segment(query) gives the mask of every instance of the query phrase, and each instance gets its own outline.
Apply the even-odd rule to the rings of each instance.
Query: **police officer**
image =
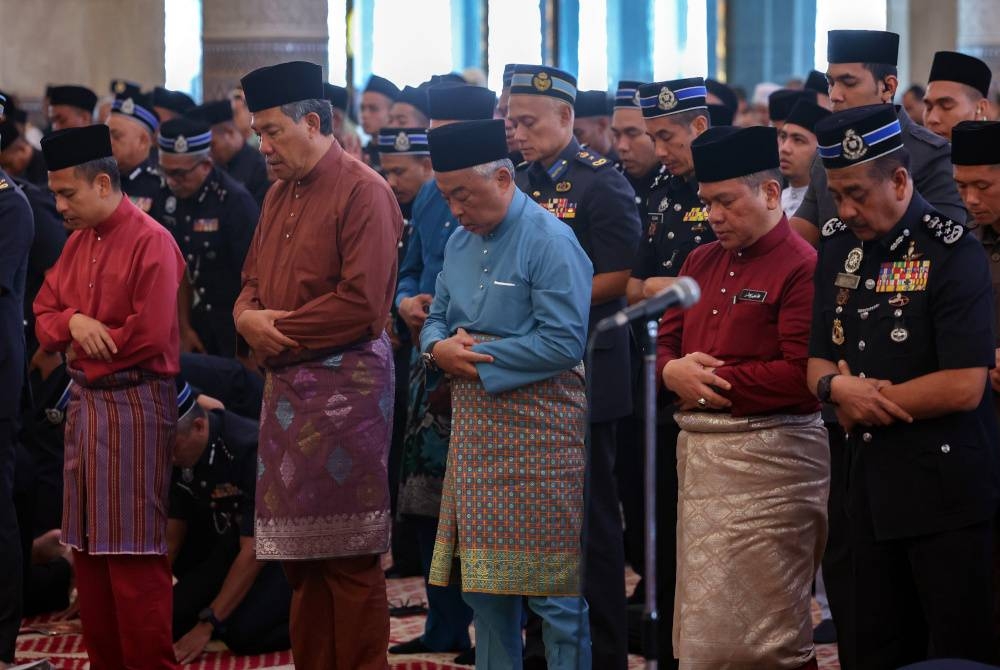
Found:
[[[223,640],[236,654],[259,654],[289,648],[288,621],[291,591],[278,563],[257,561],[254,546],[254,501],[257,465],[258,423],[225,410],[206,411],[197,403],[191,387],[179,381],[177,438],[174,453],[174,468],[169,494],[168,550],[175,577],[173,633],[178,661],[185,664],[197,658],[212,637]]]
[[[629,282],[629,300],[634,302],[654,294],[671,284],[688,254],[699,245],[716,239],[707,223],[708,217],[699,197],[690,143],[710,126],[707,109],[705,84],[703,78],[695,77],[642,85],[638,90],[646,131],[652,137],[656,154],[666,171],[654,186],[647,199],[645,232]]]
[[[839,217],[823,224],[808,365],[808,381],[821,401],[832,404],[846,437],[844,467],[832,471],[831,489],[839,489],[846,510],[847,584],[833,608],[843,668],[899,667],[931,656],[986,661],[990,656],[992,522],[998,498],[998,432],[986,375],[995,362],[994,315],[988,266],[980,245],[963,224],[938,211],[916,191],[909,170],[903,123],[889,105],[872,105],[835,113],[815,126],[828,186],[837,198]]]
[[[0,171],[0,247],[0,572],[4,577],[0,582],[0,664],[13,664],[15,647],[22,611],[23,566],[30,556],[23,556],[17,518],[12,504],[15,461],[16,427],[22,408],[25,361],[22,310],[29,254],[33,232],[33,219],[27,199],[6,174]],[[6,99],[0,95],[0,109]]]
[[[233,103],[228,98],[203,104],[191,110],[186,116],[203,121],[210,125],[212,134],[211,155],[216,165],[222,167],[232,177],[243,185],[253,196],[260,207],[272,181],[268,179],[266,162],[263,154],[248,144],[234,120]]]
[[[619,82],[616,92],[612,117],[611,130],[618,159],[617,166],[622,172],[634,190],[637,209],[641,220],[645,219],[646,209],[646,200],[652,188],[666,171],[657,158],[653,142],[646,133],[637,93],[641,82],[624,80]]]
[[[111,135],[112,149],[120,170],[122,190],[134,204],[145,212],[150,213],[154,199],[164,185],[161,176],[157,170],[154,156],[155,140],[160,121],[149,97],[141,94],[128,98],[117,98],[113,101],[111,114],[107,122]]]
[[[214,165],[209,154],[212,133],[206,123],[181,117],[167,122],[161,126],[158,138],[160,167],[167,185],[157,195],[152,215],[171,231],[187,261],[187,291],[183,282],[179,302],[182,350],[202,352],[230,357],[235,355],[236,335],[231,313],[241,285],[241,270],[259,215],[259,210],[252,196],[241,184]]]
[[[829,95],[834,112],[871,104],[891,104],[898,85],[897,64],[899,34],[883,31],[851,30],[832,30],[828,33]],[[914,124],[904,110],[893,107],[896,111],[901,128],[903,141],[911,158],[911,173],[917,191],[940,212],[952,219],[965,222],[967,216],[952,179],[949,142],[924,128]],[[837,217],[836,205],[826,188],[826,176],[818,156],[813,165],[810,183],[802,204],[790,222],[799,233],[816,245],[821,241],[820,231],[825,222]]]
[[[590,326],[624,307],[626,287],[641,230],[631,186],[607,158],[581,148],[573,135],[573,104],[576,94],[575,77],[558,69],[540,66],[518,66],[513,72],[509,109],[515,137],[527,162],[516,172],[516,186],[571,227],[594,265]],[[590,607],[594,666],[611,670],[624,669],[627,659],[623,541],[616,483],[613,474],[616,451],[616,421],[631,412],[628,332],[620,329],[598,338],[589,375],[591,434],[584,593]]]
[[[582,147],[608,158],[620,170],[619,158],[616,152],[611,131],[611,114],[613,109],[612,104],[606,91],[591,90],[578,92],[574,105],[574,135]]]

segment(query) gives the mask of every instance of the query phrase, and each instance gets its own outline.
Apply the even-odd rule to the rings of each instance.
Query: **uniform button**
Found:
[[[217,506],[216,502],[212,501],[214,502],[210,502],[210,508],[215,509]]]
[[[837,314],[841,314],[843,311],[843,307],[841,306],[837,306],[835,309],[835,313]]]
[[[444,227],[447,228],[451,227],[450,226],[450,221],[445,221],[444,223]]]
[[[903,313],[901,309],[895,309],[893,315],[894,313],[894,317],[899,318],[901,317]]]
[[[863,372],[859,372],[858,376],[863,379],[866,378],[866,374]]]
[[[721,293],[725,294],[726,292],[726,288],[721,288]]]
[[[874,279],[870,279],[866,280],[865,285],[866,289],[871,290],[875,288],[876,283]]]
[[[193,254],[188,254],[187,257],[188,260],[191,261],[193,260]]]
[[[201,481],[200,484],[201,488],[206,488],[207,486],[207,482],[203,481]]]
[[[205,306],[205,310],[208,311],[212,311],[212,307],[210,303]]]
[[[204,294],[205,290],[205,288],[200,286],[198,290],[200,294]]]
[[[667,233],[667,239],[672,239],[675,237],[675,233],[671,231]]]
[[[735,272],[734,271],[730,271],[729,274],[730,277],[734,277],[735,276]]]
[[[862,434],[862,440],[867,443],[871,442],[873,438],[871,433],[867,432],[866,432]]]
[[[858,348],[860,351],[864,351],[866,347],[866,344],[864,340],[862,340],[858,342]]]
[[[950,452],[950,445],[948,444],[942,444],[940,448],[942,453],[947,454]]]
[[[190,221],[191,219],[191,217],[190,216],[186,216],[185,219],[186,221]]]
[[[718,309],[713,309],[712,312],[713,315],[718,315]]]
[[[635,196],[635,198],[634,199],[636,204],[641,204],[642,200],[643,199],[639,196]]]
[[[862,312],[860,315],[860,319],[865,320],[867,320],[869,316],[869,313],[867,312]]]
[[[694,242],[699,245],[702,240],[701,236],[696,236],[694,238]]]
[[[207,248],[211,245],[210,244],[208,241],[204,241],[203,244],[204,247]]]
[[[488,273],[488,268],[484,268],[483,271],[484,273]]]

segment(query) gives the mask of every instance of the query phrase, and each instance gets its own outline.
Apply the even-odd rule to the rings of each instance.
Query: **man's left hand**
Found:
[[[174,651],[177,662],[183,664],[192,662],[200,656],[211,639],[213,629],[211,624],[206,622],[200,622],[179,640],[174,645]]]
[[[1000,393],[1000,348],[995,350],[995,368],[989,371],[989,377],[993,391],[996,393]]]
[[[432,352],[438,365],[444,372],[460,378],[473,379],[479,378],[476,362],[493,363],[493,357],[489,355],[475,352],[470,348],[476,344],[476,340],[463,329],[459,328],[456,334],[449,338],[439,341],[435,344]]]

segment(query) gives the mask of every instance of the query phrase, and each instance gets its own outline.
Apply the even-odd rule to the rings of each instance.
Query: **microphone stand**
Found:
[[[656,449],[657,413],[656,342],[659,324],[657,319],[651,318],[645,325],[646,331],[643,373],[645,391],[644,398],[644,478],[645,488],[644,501],[645,523],[645,569],[643,577],[645,589],[645,601],[642,634],[646,670],[658,670],[658,638],[657,579],[656,560],[657,552],[656,541],[657,535],[656,502],[657,498],[656,463],[657,456]]]

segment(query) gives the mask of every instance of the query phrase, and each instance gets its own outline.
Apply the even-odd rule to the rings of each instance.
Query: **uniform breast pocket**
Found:
[[[773,343],[774,348],[777,349],[778,334],[777,329],[777,310],[773,304],[750,301],[736,301],[730,308],[721,334],[719,356],[748,357],[760,355],[762,348],[761,344],[765,342]]]

